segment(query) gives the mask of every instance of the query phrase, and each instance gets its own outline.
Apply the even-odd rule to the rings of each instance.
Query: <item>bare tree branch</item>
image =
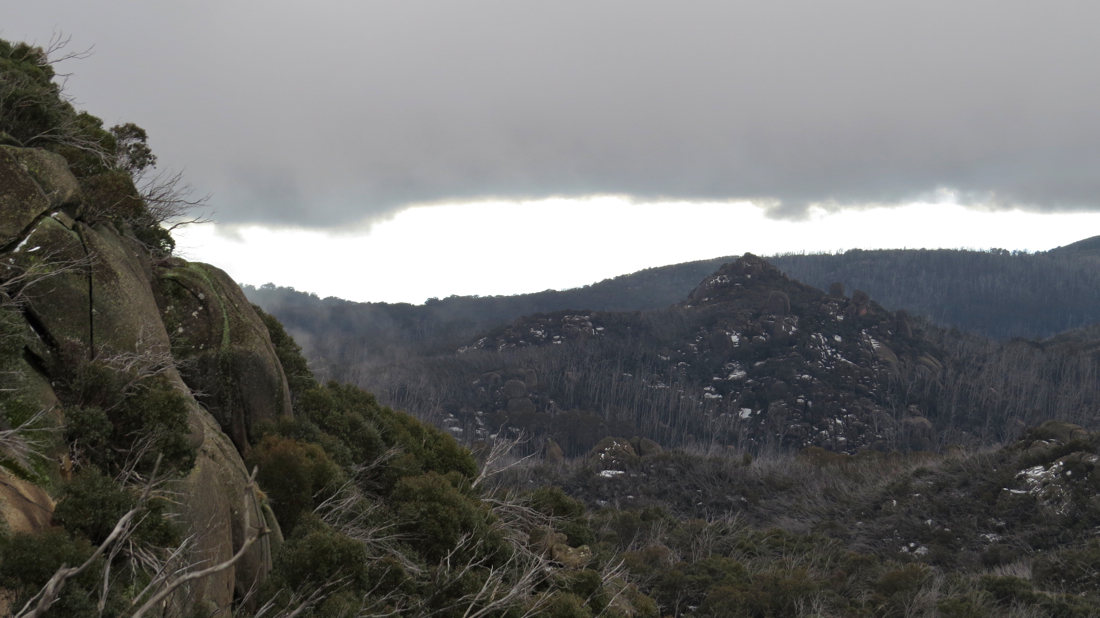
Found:
[[[158,586],[159,590],[155,593],[133,614],[131,618],[140,618],[148,612],[158,606],[171,594],[180,587],[188,582],[204,578],[227,569],[231,567],[243,557],[251,547],[270,531],[261,524],[254,534],[246,539],[242,544],[240,548],[230,559],[203,569],[190,571],[176,577],[166,579]],[[258,468],[254,468],[244,492],[243,501],[243,530],[251,531],[249,499],[253,494]],[[135,598],[134,605],[140,600],[140,596]]]

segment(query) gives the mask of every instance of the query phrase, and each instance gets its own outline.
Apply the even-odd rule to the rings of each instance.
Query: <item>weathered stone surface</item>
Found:
[[[536,389],[538,386],[538,376],[536,371],[532,369],[527,369],[525,373],[525,378],[524,382],[527,389],[532,390]]]
[[[26,312],[39,334],[54,352],[60,353],[62,359],[51,353],[49,362],[61,362],[73,358],[87,358],[91,357],[92,331],[88,268],[82,265],[28,287],[24,292],[28,300]],[[15,260],[14,265],[22,269],[29,268],[45,258],[56,264],[81,264],[88,258],[81,236],[51,216],[41,220],[27,238],[27,242],[20,251],[7,254],[8,261]],[[44,355],[44,349],[35,352]]]
[[[18,155],[19,149],[8,146],[0,146],[0,247],[17,240],[38,216],[46,212],[50,207],[50,200],[23,166]]]
[[[25,312],[30,330],[25,338],[35,366],[26,364],[19,373],[18,397],[39,409],[48,410],[56,423],[64,418],[49,382],[56,371],[86,359],[121,354],[165,355],[173,348],[154,292],[152,260],[140,243],[109,225],[97,225],[94,229],[60,211],[50,212],[46,209],[80,203],[75,181],[53,155],[0,148],[0,234],[18,234],[19,244],[0,239],[6,263],[20,269],[79,265],[27,288]],[[210,610],[227,607],[270,570],[272,548],[281,542],[277,521],[259,493],[246,491],[247,475],[241,456],[214,418],[193,400],[190,389],[171,367],[164,376],[190,400],[191,443],[198,449],[196,465],[187,478],[178,482],[183,523],[197,533],[197,548],[206,558],[223,559],[234,554],[254,528],[272,529],[237,565],[196,583],[177,600],[180,606]],[[239,405],[246,415],[272,417],[290,408],[287,387],[266,330],[235,283],[219,270],[205,267],[201,270],[219,311],[192,315],[194,331],[211,333],[217,342],[214,352],[242,352],[238,356],[218,357],[231,376],[246,378],[247,387],[232,391],[245,401]],[[11,531],[31,531],[49,524],[53,506],[46,491],[2,471],[0,475],[0,512]],[[262,370],[250,372],[242,350],[254,350]],[[50,482],[62,483],[65,474],[53,469]]]
[[[532,400],[528,397],[521,397],[508,400],[507,408],[508,414],[528,414],[536,412],[536,408]]]
[[[168,352],[170,343],[153,294],[147,266],[148,258],[138,244],[120,234],[112,226],[98,225],[93,230],[83,225],[78,229],[90,254],[94,256],[91,285],[92,305],[92,330],[93,344],[97,353],[142,352],[149,350]]]
[[[908,337],[913,337],[913,332],[908,312],[904,310],[898,310],[895,315],[896,323],[895,330],[899,336]]]
[[[621,438],[611,437],[605,437],[590,450],[589,456],[599,461],[609,462],[614,461],[628,460],[637,457],[637,455],[629,440]]]
[[[908,433],[909,443],[909,447],[913,450],[920,450],[927,451],[932,450],[936,434],[934,426],[929,419],[923,416],[910,416],[903,419],[902,424]]]
[[[504,385],[504,396],[508,399],[512,399],[526,397],[528,393],[527,388],[524,382],[517,380],[508,380]]]
[[[790,311],[790,301],[787,294],[778,290],[773,290],[769,295],[767,303],[767,308],[768,312],[777,315],[787,315]]]
[[[213,416],[194,405],[192,414],[204,431],[204,441],[198,452],[195,465],[188,477],[180,482],[182,492],[187,498],[183,503],[185,520],[197,537],[196,551],[198,556],[214,562],[228,560],[246,540],[269,521],[265,514],[271,512],[257,492],[246,490],[249,475],[236,449],[222,431]],[[273,547],[283,541],[277,527],[260,540],[233,567],[195,583],[190,593],[192,597],[211,607],[225,607],[234,599],[234,592],[242,597],[257,579],[265,577],[270,569]]]
[[[634,437],[630,441],[637,455],[641,457],[649,457],[663,452],[663,448],[656,442],[648,438],[642,437]]]
[[[172,336],[172,350],[178,358],[192,360],[192,365],[183,374],[184,381],[193,389],[203,393],[203,401],[242,454],[248,449],[250,431],[255,423],[291,414],[291,401],[285,375],[276,355],[267,330],[237,285],[221,270],[210,265],[179,261],[169,264],[158,273],[155,283],[160,313]]]
[[[893,367],[896,367],[898,363],[898,357],[890,348],[881,342],[877,342],[877,345],[874,346],[874,351],[877,358],[882,361]]]
[[[565,568],[572,569],[581,569],[588,565],[593,559],[593,554],[591,550],[587,545],[583,545],[577,548],[573,548],[563,543],[560,543],[553,546],[551,552],[551,556],[553,560],[562,564]]]
[[[50,525],[55,504],[45,490],[15,476],[5,469],[0,467],[0,513],[8,531],[28,533],[44,529]]]
[[[553,440],[548,438],[544,450],[544,457],[547,462],[556,464],[564,462],[564,452],[560,445]]]
[[[38,186],[46,197],[51,209],[63,209],[73,216],[79,216],[83,198],[78,181],[70,172],[66,160],[61,155],[36,148],[19,148],[11,150],[20,165]]]

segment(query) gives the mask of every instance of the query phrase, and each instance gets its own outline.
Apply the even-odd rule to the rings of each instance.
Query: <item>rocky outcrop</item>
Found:
[[[0,468],[0,516],[2,516],[8,530],[12,532],[33,532],[48,527],[52,519],[55,503],[44,489],[16,476],[7,470]]]
[[[241,457],[252,423],[290,413],[289,390],[266,329],[237,286],[224,272],[209,266],[177,260],[155,260],[131,232],[106,223],[90,224],[82,220],[80,187],[60,157],[37,150],[0,146],[0,251],[7,266],[0,276],[5,281],[26,272],[40,273],[25,286],[16,286],[24,301],[18,306],[27,328],[17,396],[32,409],[48,410],[57,425],[65,415],[50,384],[86,360],[112,362],[138,358],[167,365],[161,373],[187,400],[192,445],[197,447],[196,463],[184,479],[176,480],[182,519],[196,536],[198,558],[221,559],[231,556],[256,529],[271,529],[237,565],[194,584],[186,604],[211,609],[227,607],[269,572],[273,547],[281,541],[278,525],[260,492],[247,490],[248,474]],[[0,481],[0,511],[9,530],[31,532],[51,524],[52,495],[66,475],[64,456],[60,465],[35,481],[4,474]],[[199,390],[206,394],[198,400],[192,395]],[[186,367],[182,376],[174,366]]]
[[[212,266],[172,258],[158,269],[154,285],[160,314],[172,338],[173,356],[185,361],[183,377],[188,386],[203,394],[199,397],[242,453],[247,451],[253,424],[291,414],[291,399],[285,375],[276,355],[268,331],[239,288],[223,271]]]

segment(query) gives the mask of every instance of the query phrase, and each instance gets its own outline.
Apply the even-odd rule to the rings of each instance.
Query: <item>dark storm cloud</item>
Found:
[[[104,2],[15,3],[5,10],[4,38],[47,38],[54,27],[72,34],[76,44],[96,44],[98,54],[76,66],[70,88],[92,113],[146,125],[163,160],[186,169],[197,186],[215,193],[219,221],[336,227],[389,213],[408,204],[486,198],[529,198],[614,193],[645,200],[720,200],[750,198],[771,204],[774,216],[798,217],[811,202],[835,208],[906,201],[948,188],[975,203],[1046,210],[1100,209],[1100,39],[1100,4],[1093,2],[739,2],[551,1],[543,2],[289,2],[257,1],[172,3]]]

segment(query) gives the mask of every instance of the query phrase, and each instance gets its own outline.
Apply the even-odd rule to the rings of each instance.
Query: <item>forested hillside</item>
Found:
[[[938,450],[952,443],[980,445],[1012,438],[1027,426],[1058,418],[1096,429],[1100,390],[1095,329],[1074,330],[1048,342],[998,341],[949,329],[887,310],[857,289],[849,299],[837,286],[830,295],[790,279],[759,258],[747,256],[729,264],[704,281],[684,303],[658,312],[565,311],[528,316],[469,340],[460,347],[380,365],[347,365],[342,373],[392,403],[451,430],[462,439],[475,442],[504,429],[554,441],[567,454],[581,454],[605,436],[640,436],[670,447],[694,443],[726,445],[752,450],[781,445],[797,448],[813,445],[851,454],[863,448]]]
[[[862,289],[889,310],[905,309],[915,317],[925,317],[937,325],[1000,339],[1019,337],[1035,339],[1100,322],[1100,266],[1095,237],[1050,252],[1033,254],[1003,251],[933,250],[853,250],[840,254],[789,254],[768,259],[792,278],[826,291],[833,282],[841,282],[847,290]],[[353,302],[317,296],[271,285],[243,287],[250,299],[279,317],[299,341],[321,375],[352,380],[345,368],[377,365],[457,347],[470,337],[526,315],[566,310],[617,311],[647,311],[663,309],[682,301],[698,283],[733,256],[649,269],[575,289],[504,297],[453,297],[429,300],[423,305]]]
[[[554,290],[513,296],[454,296],[442,299],[429,299],[422,305],[399,303],[358,303],[330,297],[323,299],[311,294],[269,284],[258,287],[246,285],[242,288],[250,299],[278,317],[301,344],[321,375],[345,379],[341,366],[383,363],[454,347],[472,336],[525,315],[573,308],[606,311],[626,311],[663,309],[678,302],[704,277],[723,263],[722,258],[650,269],[602,281],[585,287],[561,291]]]
[[[1091,247],[1098,243],[1096,237],[1051,252],[1030,254],[995,250],[988,252],[957,250],[851,250],[841,254],[775,256],[770,260],[792,277],[823,289],[838,281],[850,289],[864,289],[886,307],[906,309],[915,315],[926,316],[936,324],[999,339],[1016,337],[1044,338],[1066,330],[1100,322],[1100,258]]]

